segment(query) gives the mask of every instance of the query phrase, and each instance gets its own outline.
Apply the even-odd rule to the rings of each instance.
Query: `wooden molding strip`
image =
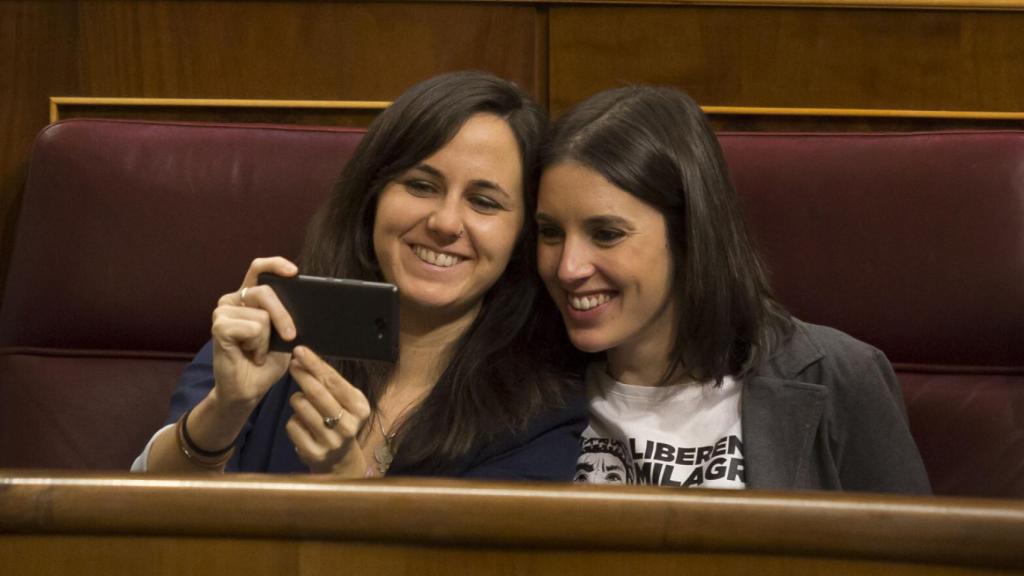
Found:
[[[125,98],[74,97],[50,97],[50,123],[59,121],[61,106],[92,106],[169,108],[174,107],[300,109],[345,110],[383,110],[391,103],[387,101],[282,100],[236,99]],[[705,113],[712,116],[719,115],[878,118],[912,118],[990,120],[1024,120],[1024,112],[919,110],[789,107],[701,106]]]
[[[99,97],[76,97],[59,96],[50,98],[50,123],[60,120],[60,106],[152,107],[157,108],[190,107],[201,108],[245,108],[290,109],[355,110],[382,110],[391,104],[387,101],[284,100],[262,99],[193,99],[171,98],[121,98]]]
[[[709,115],[785,116],[887,118],[920,118],[943,119],[1000,120],[1024,120],[1024,112],[972,111],[918,110],[888,109],[823,108],[748,107],[720,106],[702,106],[702,110]]]
[[[994,11],[1024,11],[1024,0],[765,0],[761,1],[757,0],[480,0],[489,3],[574,6],[579,5],[632,6],[736,6],[765,8],[776,7],[857,9],[863,8],[903,10],[971,10]],[[442,0],[440,1],[458,3],[466,0]]]

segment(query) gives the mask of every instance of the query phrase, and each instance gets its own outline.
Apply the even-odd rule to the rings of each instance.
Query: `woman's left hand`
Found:
[[[306,347],[298,346],[294,351],[289,371],[301,390],[292,395],[290,402],[294,412],[286,425],[286,430],[295,447],[300,460],[307,465],[313,473],[331,473],[347,478],[361,478],[365,476],[368,464],[358,441],[359,433],[370,414],[369,404],[364,395],[327,363]]]

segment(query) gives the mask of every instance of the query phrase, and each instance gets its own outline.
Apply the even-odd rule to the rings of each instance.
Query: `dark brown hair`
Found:
[[[679,368],[694,379],[720,381],[727,375],[742,376],[765,359],[776,339],[791,331],[791,318],[770,293],[766,270],[749,239],[720,147],[702,111],[690,97],[676,89],[657,87],[625,87],[601,92],[573,108],[555,123],[541,157],[543,167],[572,160],[594,170],[616,186],[656,208],[665,217],[675,272],[674,284],[680,307],[672,359],[662,379],[667,382]]]
[[[540,406],[559,400],[559,380],[549,361],[557,333],[543,327],[533,312],[540,291],[533,260],[521,233],[506,270],[485,296],[479,315],[452,347],[449,364],[424,402],[400,427],[396,441],[399,447],[394,468],[414,467],[424,471],[449,471],[458,461],[500,431],[521,429]],[[545,113],[512,83],[483,72],[467,71],[436,76],[409,89],[373,122],[342,173],[331,196],[311,222],[300,264],[307,274],[384,281],[373,247],[373,228],[379,195],[388,183],[447,144],[471,116],[484,112],[504,118],[516,136],[523,173],[525,215],[534,213],[536,157],[546,123]],[[335,367],[365,393],[374,408],[382,395],[389,368],[358,361],[340,361]]]

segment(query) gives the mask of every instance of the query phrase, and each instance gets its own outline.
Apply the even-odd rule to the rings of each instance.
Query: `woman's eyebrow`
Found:
[[[494,191],[504,196],[507,200],[511,200],[511,195],[501,186],[497,183],[493,181],[485,179],[475,179],[470,182],[471,186],[475,188],[482,188]],[[425,173],[441,181],[447,181],[444,173],[431,165],[427,163],[420,163],[412,168],[412,170],[417,170]]]
[[[487,189],[495,192],[503,196],[508,200],[511,200],[512,196],[497,183],[493,181],[484,179],[474,179],[471,183],[474,187]]]
[[[588,227],[598,228],[607,226],[623,228],[629,230],[634,230],[635,226],[629,220],[613,214],[609,214],[607,215],[599,215],[589,217],[583,221]]]
[[[427,163],[422,163],[413,167],[412,169],[427,173],[429,175],[441,180],[445,180],[445,176],[441,171]]]

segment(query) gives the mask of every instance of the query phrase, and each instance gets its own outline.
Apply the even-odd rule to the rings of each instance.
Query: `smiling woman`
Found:
[[[519,155],[515,135],[505,120],[492,114],[478,114],[469,119],[447,145],[387,185],[380,195],[374,231],[374,245],[384,276],[401,287],[403,318],[415,318],[421,315],[465,315],[466,322],[476,315],[484,295],[506,268],[524,222],[523,173],[519,163],[507,161]]]
[[[578,105],[555,124],[544,154],[537,212],[539,271],[576,347],[596,356],[587,373],[590,417],[576,479],[587,482],[610,482],[608,459],[631,472],[634,482],[672,486],[829,489],[928,493],[930,488],[918,451],[910,434],[900,389],[889,363],[880,351],[830,328],[803,323],[789,315],[772,295],[764,269],[747,235],[719,145],[699,107],[687,95],[669,88],[634,87],[605,91]]]
[[[301,268],[282,258],[255,259],[238,290],[223,295],[214,314],[213,338],[186,370],[173,399],[168,424],[155,435],[132,469],[154,471],[314,471],[351,479],[391,474],[467,476],[489,478],[571,480],[585,418],[584,397],[554,363],[562,358],[556,330],[534,308],[540,289],[525,242],[525,214],[533,212],[533,167],[545,119],[541,110],[510,83],[484,73],[462,72],[432,78],[407,91],[371,125],[328,201],[311,223],[300,265],[305,274],[394,283],[400,294],[399,359],[393,366],[355,360],[325,360],[301,345],[291,355],[267,350],[272,325],[286,340],[295,337],[294,324],[272,288],[255,283],[260,272],[293,277]]]
[[[596,172],[574,161],[554,165],[543,174],[543,189],[559,191],[544,196],[542,210],[537,214],[541,269],[547,277],[556,277],[563,289],[550,291],[561,310],[573,342],[579,348],[588,352],[608,351],[649,370],[664,370],[663,362],[648,363],[643,351],[653,351],[673,338],[677,303],[672,297],[674,265],[670,258],[652,256],[668,253],[666,223],[660,212],[635,196],[625,193]],[[565,236],[567,245],[562,251],[557,249]],[[649,374],[646,378],[656,381],[661,374]]]

